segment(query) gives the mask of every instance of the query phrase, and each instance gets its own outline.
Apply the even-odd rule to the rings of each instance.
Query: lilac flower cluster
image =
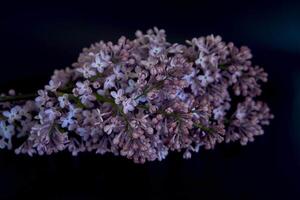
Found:
[[[190,158],[192,152],[197,152],[202,145],[206,149],[213,149],[217,143],[234,141],[238,141],[243,145],[254,140],[254,136],[263,134],[262,126],[267,125],[273,116],[265,103],[254,99],[261,94],[260,84],[267,81],[267,75],[262,68],[252,65],[251,60],[252,56],[250,50],[246,47],[237,48],[233,43],[224,43],[219,36],[210,35],[206,37],[194,38],[185,45],[167,43],[165,31],[155,28],[143,33],[137,30],[135,39],[130,40],[122,36],[116,44],[102,41],[84,49],[73,67],[55,71],[49,83],[43,90],[39,90],[35,100],[24,100],[13,91],[0,95],[0,148],[14,149],[17,154],[24,153],[31,155],[37,154],[41,155],[54,153],[65,150],[69,151],[74,155],[84,151],[90,151],[102,154],[109,152],[126,157],[137,163],[165,159],[170,151],[183,152],[183,158]]]

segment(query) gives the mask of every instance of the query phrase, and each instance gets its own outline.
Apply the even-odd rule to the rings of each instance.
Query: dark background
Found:
[[[89,153],[81,154],[77,157],[73,157],[68,153],[61,153],[51,156],[37,157],[17,156],[6,150],[0,152],[0,199],[13,199],[29,197],[43,199],[122,199],[130,198],[135,199],[217,199],[300,199],[300,69],[299,65],[300,47],[300,3],[289,1],[257,1],[245,2],[236,1],[216,2],[190,1],[164,3],[155,1],[123,2],[102,1],[94,2],[84,1],[79,3],[71,2],[23,2],[1,3],[0,38],[1,42],[0,67],[0,92],[4,92],[13,87],[24,92],[33,92],[45,85],[54,69],[70,66],[76,59],[82,48],[102,39],[114,41],[122,35],[132,38],[136,29],[146,30],[155,26],[166,29],[169,41],[182,43],[187,39],[213,33],[221,35],[225,41],[232,41],[238,45],[247,45],[252,49],[254,63],[264,67],[269,74],[269,82],[265,84],[262,99],[268,102],[275,116],[270,126],[265,128],[265,135],[257,138],[255,142],[243,148],[238,144],[220,145],[213,151],[202,151],[190,160],[183,160],[180,153],[172,153],[164,162],[154,162],[143,165],[136,165],[126,159],[109,155],[102,156]]]

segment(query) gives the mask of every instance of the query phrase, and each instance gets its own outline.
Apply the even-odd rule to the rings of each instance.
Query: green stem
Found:
[[[180,123],[182,122],[181,117],[180,119],[180,114],[175,112],[171,113],[168,113],[164,111],[159,111],[157,112],[167,117],[171,117],[175,118],[176,121]],[[207,127],[199,123],[194,123],[193,125],[198,128],[200,128],[200,129],[209,133],[213,133],[214,131],[214,129]]]
[[[104,102],[111,104],[111,105],[116,106],[117,104],[116,105],[113,98],[103,96],[96,93],[95,92],[96,99],[101,102],[106,103]]]
[[[209,133],[213,133],[215,131],[211,128],[210,128],[198,123],[194,123],[194,126],[201,129],[202,130]]]
[[[23,95],[7,96],[0,96],[0,103],[4,102],[8,102],[19,101],[33,99],[37,97],[39,95],[35,94],[25,94]]]
[[[219,68],[223,70],[227,70],[229,66],[229,64],[224,64],[226,63],[223,64],[219,64]]]
[[[149,110],[149,106],[141,104],[142,105],[137,105],[138,108],[141,108],[145,110]]]
[[[88,79],[92,82],[93,82],[100,78],[103,78],[103,75],[99,73],[98,74]]]
[[[6,119],[0,112],[0,120],[5,120]]]

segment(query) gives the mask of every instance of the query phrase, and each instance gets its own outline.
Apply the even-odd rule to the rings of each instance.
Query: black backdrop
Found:
[[[6,91],[10,88],[16,88],[20,91],[33,92],[45,85],[54,69],[69,66],[75,61],[82,48],[102,39],[115,41],[122,35],[133,37],[136,29],[146,30],[155,26],[166,29],[170,41],[182,43],[187,39],[212,33],[221,35],[225,41],[232,41],[239,45],[249,45],[254,55],[254,63],[263,66],[269,74],[269,82],[264,85],[264,92],[261,98],[269,103],[276,117],[265,130],[266,134],[247,146],[242,148],[239,144],[220,145],[213,151],[202,151],[190,160],[183,160],[179,153],[172,153],[165,161],[136,165],[126,159],[109,155],[102,156],[84,152],[75,158],[66,152],[50,156],[37,157],[17,156],[6,150],[0,152],[0,199],[14,199],[27,197],[45,199],[109,199],[113,198],[154,199],[213,199],[217,198],[228,199],[272,199],[276,198],[293,199],[300,199],[300,132],[300,72],[299,67],[300,45],[300,4],[292,2],[259,1],[241,2],[236,0],[223,2],[184,1],[180,3],[173,2],[167,3],[151,1],[142,1],[133,3],[105,1],[92,2],[86,1],[78,3],[72,2],[13,2],[1,5],[1,18],[0,91]]]

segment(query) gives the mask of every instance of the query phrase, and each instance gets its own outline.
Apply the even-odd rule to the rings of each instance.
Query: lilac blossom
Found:
[[[118,104],[119,104],[125,100],[124,91],[123,89],[119,89],[117,92],[113,91],[111,92],[111,96],[115,99],[115,103]]]
[[[211,72],[209,71],[207,71],[203,74],[205,75],[201,75],[197,76],[197,78],[200,82],[200,85],[204,87],[206,87],[206,86],[214,81],[214,79],[211,75]]]
[[[81,68],[78,68],[77,71],[81,73],[82,73],[85,78],[90,78],[96,75],[96,73],[93,69],[92,70],[90,66],[86,65]]]
[[[59,105],[61,108],[65,108],[70,103],[68,99],[68,94],[64,94],[64,95],[58,97]]]
[[[123,36],[115,43],[101,41],[83,49],[73,67],[54,71],[48,84],[34,95],[32,100],[23,100],[21,95],[12,90],[7,94],[0,94],[0,148],[12,149],[18,154],[39,155],[50,154],[66,150],[75,156],[84,151],[94,152],[98,154],[110,153],[128,158],[137,163],[143,163],[147,161],[164,160],[171,151],[182,152],[183,158],[190,159],[194,152],[198,152],[200,148],[213,149],[218,143],[238,141],[241,145],[245,145],[264,133],[263,127],[268,124],[273,117],[267,104],[256,99],[261,95],[261,83],[268,81],[267,73],[260,67],[252,64],[251,60],[252,56],[250,49],[246,47],[237,48],[233,43],[224,43],[221,37],[212,35],[187,40],[186,44],[168,43],[165,31],[154,28],[144,33],[138,30],[133,41]]]
[[[91,53],[90,55],[93,55],[95,59],[95,60],[92,64],[91,62],[91,67],[96,68],[99,73],[103,73],[104,69],[109,66],[110,62],[110,56],[105,54],[103,51],[100,51],[99,53],[95,55]]]

